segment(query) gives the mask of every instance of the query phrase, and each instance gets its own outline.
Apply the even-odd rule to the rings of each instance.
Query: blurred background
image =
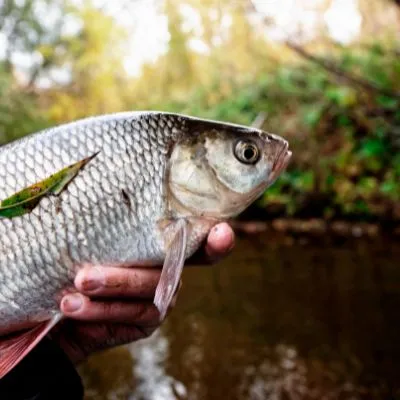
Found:
[[[86,399],[273,399],[400,399],[400,278],[398,242],[400,231],[400,0],[32,0],[0,0],[0,145],[46,127],[92,115],[131,110],[164,110],[257,126],[288,138],[295,156],[286,173],[235,224],[239,240],[235,252],[216,269],[187,269],[180,301],[164,327],[150,339],[92,357],[80,370],[87,386]]]

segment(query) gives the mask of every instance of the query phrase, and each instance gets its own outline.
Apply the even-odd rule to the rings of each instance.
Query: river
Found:
[[[177,305],[162,328],[148,339],[95,355],[80,369],[86,388],[86,400],[176,400],[180,399],[207,400],[235,399],[239,400],[362,399],[400,399],[400,247],[394,240],[386,239],[307,238],[279,237],[267,233],[263,235],[240,237],[233,253],[216,267],[187,268],[184,273],[184,282]]]

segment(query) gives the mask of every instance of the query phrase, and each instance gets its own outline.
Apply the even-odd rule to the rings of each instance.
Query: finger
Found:
[[[226,255],[233,249],[235,242],[235,237],[234,232],[230,225],[226,223],[222,223],[217,225],[213,228],[208,236],[205,251],[210,260],[217,260]]]
[[[133,342],[140,339],[150,336],[159,326],[159,324],[155,325],[142,326],[134,324],[129,325],[122,323],[98,323],[81,321],[65,320],[61,329],[54,329],[50,335],[52,339],[56,341],[69,357],[74,364],[79,363],[85,360],[89,354],[104,349]]]
[[[195,265],[213,263],[219,260],[223,257],[227,255],[233,249],[235,242],[235,235],[233,230],[229,224],[224,222],[216,225],[211,230],[207,238],[204,246],[192,257],[188,261],[188,265]]]
[[[78,320],[97,322],[104,322],[132,324],[155,325],[159,320],[159,312],[153,303],[142,301],[131,302],[111,301],[106,302],[98,301],[92,301],[87,297],[79,293],[65,295],[61,302],[61,310],[65,316]]]
[[[97,341],[97,350],[125,344],[150,336],[159,326],[153,326],[143,327],[136,325],[121,324],[115,323],[117,324],[105,324],[87,325],[85,335],[93,341]]]
[[[112,297],[116,298],[127,297],[145,299],[149,299],[154,297],[156,288],[160,277],[160,270],[153,268],[122,268],[98,266],[89,267],[85,267],[79,271],[75,279],[75,287],[82,293],[89,296],[104,297]]]

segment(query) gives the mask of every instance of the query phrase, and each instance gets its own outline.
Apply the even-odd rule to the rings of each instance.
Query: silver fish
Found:
[[[286,167],[291,156],[287,141],[278,136],[253,128],[161,112],[130,112],[90,118],[67,124],[29,136],[0,148],[0,335],[22,331],[0,343],[0,378],[12,369],[62,318],[58,303],[63,295],[73,288],[73,281],[78,269],[86,264],[119,265],[164,265],[154,301],[163,319],[179,281],[185,260],[197,250],[209,231],[216,223],[239,214],[264,192]]]

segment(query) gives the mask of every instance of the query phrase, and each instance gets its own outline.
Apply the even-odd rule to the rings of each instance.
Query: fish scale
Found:
[[[0,284],[9,290],[0,290],[0,302],[18,305],[18,312],[6,313],[0,310],[0,318],[8,320],[11,325],[36,314],[42,315],[52,309],[57,309],[57,293],[71,285],[75,271],[69,270],[69,265],[90,262],[110,263],[140,259],[162,261],[163,253],[162,243],[149,221],[158,219],[163,215],[165,207],[161,185],[165,168],[168,142],[174,137],[173,126],[184,129],[184,120],[178,116],[160,116],[161,124],[147,122],[152,118],[151,114],[125,113],[96,119],[89,119],[55,128],[16,143],[0,148],[0,198],[4,199],[23,188],[42,180],[66,166],[99,152],[97,156],[90,162],[58,197],[44,198],[32,212],[16,219],[0,219]],[[129,208],[122,199],[122,189],[129,195]],[[65,257],[60,257],[61,253],[68,254],[69,263],[65,263]],[[18,168],[8,168],[14,162]],[[18,276],[18,285],[13,281]],[[123,159],[116,156],[123,153]]]

